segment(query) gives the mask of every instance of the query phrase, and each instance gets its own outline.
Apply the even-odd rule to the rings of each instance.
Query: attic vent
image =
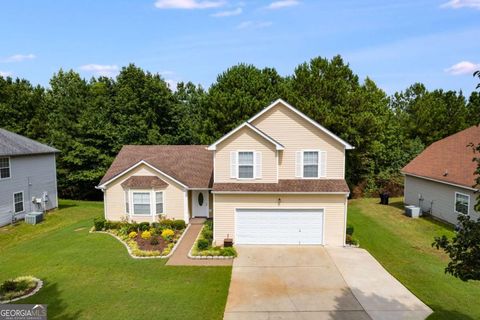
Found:
[[[445,171],[443,175],[443,176],[447,176],[448,174],[448,169],[445,169]]]

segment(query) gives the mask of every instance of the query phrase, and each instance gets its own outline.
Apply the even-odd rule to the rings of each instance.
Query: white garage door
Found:
[[[323,229],[324,217],[323,209],[236,209],[236,231],[235,240],[236,244],[323,244]]]

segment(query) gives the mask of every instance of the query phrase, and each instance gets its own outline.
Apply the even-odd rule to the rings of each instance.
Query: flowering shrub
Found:
[[[170,229],[164,229],[161,234],[162,238],[166,240],[167,242],[167,240],[171,240],[172,239],[174,235],[174,231]]]
[[[151,232],[149,231],[143,231],[141,234],[142,239],[145,239],[146,240],[151,238]]]
[[[137,232],[133,231],[129,233],[128,236],[130,239],[134,239],[133,238],[137,237]]]

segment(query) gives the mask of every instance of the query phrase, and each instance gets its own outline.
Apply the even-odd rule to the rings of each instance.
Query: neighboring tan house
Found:
[[[479,215],[474,208],[478,194],[479,186],[475,186],[475,178],[476,162],[472,161],[475,156],[470,143],[477,145],[480,141],[480,127],[474,126],[435,142],[431,145],[402,169],[405,179],[405,204],[419,206],[423,212],[430,212],[434,217],[456,225],[458,214],[469,214],[476,219]]]
[[[161,216],[189,221],[191,217],[212,217],[214,221],[214,243],[222,246],[225,238],[232,238],[236,244],[319,244],[337,246],[345,245],[348,187],[345,181],[345,152],[353,147],[284,101],[278,100],[210,146],[191,145],[187,146],[124,146],[97,187],[104,191],[105,218],[109,220],[156,221]]]
[[[49,210],[58,207],[57,198],[56,163],[55,156],[58,150],[30,139],[0,128],[0,226],[8,224],[15,220],[22,219],[27,212]]]

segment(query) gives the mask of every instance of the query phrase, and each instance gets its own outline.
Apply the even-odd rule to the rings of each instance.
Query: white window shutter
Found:
[[[322,177],[326,177],[326,158],[327,154],[325,151],[321,151],[320,153],[319,151],[319,176]]]
[[[260,152],[255,152],[255,178],[257,179],[261,179],[262,177],[262,153]]]
[[[233,151],[231,151],[230,154],[230,178],[234,179],[237,178],[237,152]]]
[[[295,175],[296,177],[301,178],[302,176],[303,165],[302,160],[302,152],[300,151],[296,151],[295,162]]]

